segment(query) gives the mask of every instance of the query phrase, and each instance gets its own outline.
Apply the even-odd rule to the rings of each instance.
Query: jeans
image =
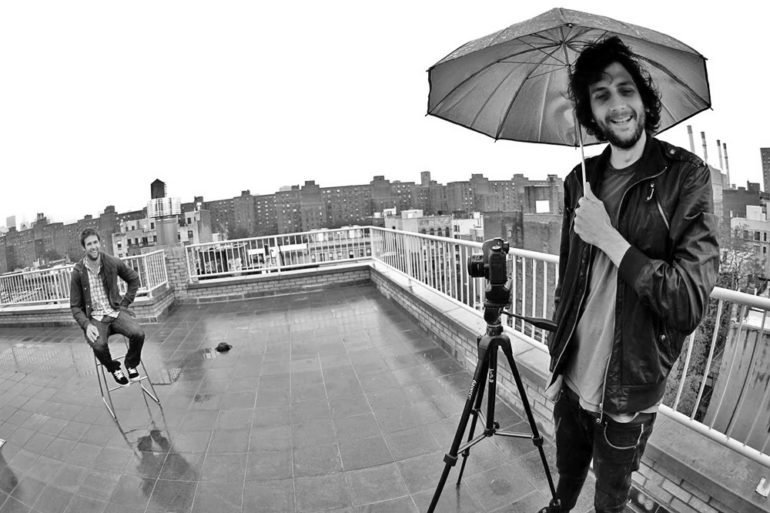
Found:
[[[568,512],[575,506],[592,460],[596,481],[594,505],[596,513],[623,512],[628,499],[632,472],[638,470],[641,458],[652,430],[656,413],[641,413],[629,423],[619,423],[606,416],[600,422],[598,413],[587,411],[580,407],[577,395],[565,385],[554,407],[555,431],[559,479],[556,493],[561,502],[561,511]]]
[[[113,334],[120,334],[126,336],[129,342],[129,347],[125,357],[125,366],[133,368],[141,362],[141,352],[145,337],[145,333],[138,323],[126,311],[121,310],[117,318],[113,319],[105,316],[101,322],[91,318],[90,322],[97,328],[100,337],[93,343],[88,342],[100,363],[110,372],[120,369],[120,363],[112,359],[108,345],[108,339]]]

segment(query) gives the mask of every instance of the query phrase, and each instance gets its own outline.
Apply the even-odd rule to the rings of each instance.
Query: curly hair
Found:
[[[81,232],[80,239],[81,245],[84,249],[85,247],[85,239],[91,236],[96,236],[97,240],[101,241],[100,235],[99,234],[95,229],[91,228],[86,228]]]
[[[574,105],[577,119],[590,135],[594,135],[601,141],[606,141],[605,137],[593,116],[590,103],[589,86],[601,80],[602,74],[607,67],[616,62],[622,65],[631,76],[640,94],[645,110],[646,117],[645,128],[649,133],[654,133],[660,122],[661,101],[659,92],[655,87],[649,74],[640,64],[636,55],[616,35],[587,45],[579,56],[570,75],[569,86],[569,93]]]

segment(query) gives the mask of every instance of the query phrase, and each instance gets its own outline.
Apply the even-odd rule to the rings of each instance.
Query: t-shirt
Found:
[[[92,309],[91,316],[94,320],[103,321],[105,317],[117,318],[120,312],[113,309],[111,305],[99,273],[101,269],[101,263],[94,269],[85,259],[89,257],[84,257],[84,264],[89,282],[91,294],[91,303]]]
[[[574,347],[564,372],[565,383],[579,396],[581,407],[588,411],[599,412],[607,367],[613,345],[615,322],[615,305],[617,289],[618,269],[604,252],[593,247],[593,258],[590,271],[587,295],[584,301],[583,310],[571,342]],[[623,193],[629,186],[638,162],[622,169],[615,169],[608,163],[604,173],[601,190],[597,196],[604,204],[613,226],[617,228],[618,211]],[[624,422],[632,420],[636,414],[627,414],[617,415],[608,413],[615,421]]]

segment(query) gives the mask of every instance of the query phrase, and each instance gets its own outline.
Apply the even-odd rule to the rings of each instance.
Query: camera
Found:
[[[485,241],[482,245],[482,254],[470,256],[466,266],[471,277],[484,277],[487,281],[485,292],[485,317],[488,321],[496,315],[498,319],[501,310],[511,302],[511,280],[508,275],[507,262],[506,256],[510,249],[510,244],[499,237]],[[488,312],[491,308],[494,312]]]
[[[509,243],[500,238],[496,238],[485,241],[482,246],[482,254],[470,256],[467,264],[469,274],[473,277],[483,277],[489,280],[493,283],[504,283],[507,279],[507,272],[506,255],[510,249]]]

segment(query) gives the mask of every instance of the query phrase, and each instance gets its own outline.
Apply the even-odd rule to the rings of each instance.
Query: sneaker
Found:
[[[112,375],[116,382],[121,386],[129,384],[129,381],[125,376],[120,368],[117,369],[111,372]]]
[[[139,373],[137,369],[131,367],[127,367],[128,377],[131,381],[135,381],[139,379]]]

